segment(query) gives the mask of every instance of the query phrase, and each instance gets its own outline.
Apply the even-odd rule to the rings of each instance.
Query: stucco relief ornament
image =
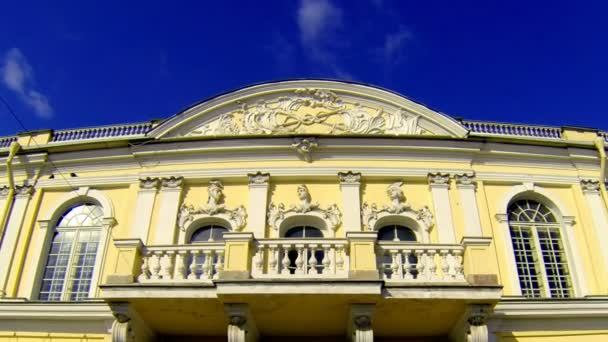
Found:
[[[269,204],[268,217],[269,224],[273,229],[278,230],[282,221],[291,216],[302,214],[310,214],[319,217],[325,221],[330,229],[335,230],[341,221],[341,213],[336,204],[332,204],[325,209],[321,208],[317,202],[313,202],[309,191],[306,185],[300,185],[297,190],[300,203],[291,205],[288,210],[282,202],[277,205],[273,203]]]
[[[581,187],[584,193],[585,192],[599,192],[600,188],[600,186],[599,181],[593,180],[581,180]]]
[[[433,216],[428,207],[426,206],[419,210],[414,210],[408,202],[401,187],[404,183],[400,181],[389,185],[387,189],[387,196],[389,197],[390,203],[382,206],[382,209],[378,209],[378,207],[375,203],[369,204],[365,202],[362,207],[362,219],[365,230],[373,230],[374,227],[377,221],[383,217],[391,215],[401,215],[405,214],[411,216],[416,220],[422,222],[424,227],[427,232],[433,225]]]
[[[222,135],[253,134],[281,134],[306,133],[311,126],[315,125],[315,133],[326,134],[389,134],[402,135],[423,134],[423,129],[418,126],[419,116],[408,112],[401,108],[390,111],[379,108],[370,108],[357,103],[349,103],[333,92],[325,89],[303,88],[294,90],[290,96],[281,96],[274,98],[258,100],[254,103],[243,103],[240,108],[219,115],[215,120],[206,123],[188,134],[209,136]]]
[[[312,161],[312,150],[318,146],[315,138],[311,137],[312,138],[296,138],[292,145],[296,150],[297,152],[306,162],[311,163]]]
[[[234,209],[227,209],[224,202],[223,184],[217,180],[213,180],[209,182],[208,191],[208,199],[206,204],[196,209],[191,203],[190,205],[182,204],[178,218],[179,226],[183,231],[192,222],[201,217],[217,217],[222,218],[230,222],[231,226],[236,229],[241,229],[245,226],[246,220],[246,210],[242,205]]]

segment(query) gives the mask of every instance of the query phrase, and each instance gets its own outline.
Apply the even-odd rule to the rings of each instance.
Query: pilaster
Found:
[[[129,303],[110,303],[109,305],[115,318],[111,330],[111,342],[150,342],[155,340],[155,333],[150,329],[137,312],[133,309]]]
[[[145,243],[147,242],[147,239],[151,221],[153,208],[160,181],[159,178],[149,178],[139,179],[139,189],[137,197],[134,215],[133,232],[133,237],[138,239]]]
[[[338,173],[340,183],[340,187],[342,195],[343,219],[343,224],[345,232],[359,232],[362,230],[361,219],[360,188],[361,173],[343,172]]]
[[[467,341],[474,342],[488,342],[489,337],[488,335],[487,320],[492,307],[488,304],[471,304],[468,309],[468,317],[467,322],[469,327],[468,332],[468,336]]]
[[[456,242],[455,237],[455,233],[452,213],[449,195],[449,174],[445,173],[430,173],[428,176],[428,181],[432,196],[434,209],[435,209],[436,225],[437,226],[439,243],[452,244]]]
[[[455,174],[455,183],[461,198],[462,207],[465,220],[465,229],[464,236],[469,237],[482,237],[482,231],[479,212],[475,193],[476,191],[476,183],[473,173]]]
[[[258,172],[254,174],[249,174],[249,194],[248,225],[249,231],[253,232],[255,238],[265,238],[266,219],[268,204],[268,195],[270,175],[271,174]]]
[[[379,279],[379,273],[377,267],[376,261],[375,246],[377,238],[377,232],[347,232],[346,235],[349,245],[350,257],[350,262],[349,279],[368,279],[375,280]]]
[[[227,342],[254,342],[259,340],[259,334],[254,319],[247,304],[237,303],[232,303],[230,304],[224,304],[224,309],[228,320],[227,335]]]
[[[183,184],[183,177],[170,177],[161,179],[161,190],[159,212],[154,243],[153,244],[159,245],[174,244],[177,230],[177,220]]]
[[[15,197],[6,226],[3,236],[0,236],[1,243],[0,248],[0,298],[6,297],[6,287],[17,244],[24,218],[33,189],[31,185],[15,186]]]
[[[591,180],[581,180],[581,188],[589,209],[593,223],[598,248],[601,254],[603,262],[603,271],[608,273],[608,214],[601,198],[599,181]]]
[[[352,304],[350,308],[347,331],[349,341],[354,342],[374,342],[373,325],[372,327],[375,304]]]

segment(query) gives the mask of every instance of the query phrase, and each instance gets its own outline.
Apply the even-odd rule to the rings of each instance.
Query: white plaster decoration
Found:
[[[3,186],[1,187],[0,188],[0,198],[6,198],[8,196],[10,188],[7,186]]]
[[[562,228],[562,242],[564,243],[567,260],[571,261],[569,266],[573,284],[574,295],[580,297],[588,295],[588,289],[586,279],[583,273],[583,269],[580,250],[579,251],[578,244],[574,232],[575,220],[573,216],[562,216],[563,227]]]
[[[180,207],[178,223],[181,230],[185,232],[192,223],[198,220],[208,218],[220,218],[230,223],[230,229],[233,231],[239,231],[245,226],[247,214],[244,206],[240,206],[234,209],[230,209],[226,208],[224,201],[225,196],[223,192],[223,184],[218,180],[211,180],[208,186],[208,199],[206,204],[198,207],[198,208],[191,204],[189,205],[184,204]]]
[[[155,238],[153,244],[158,245],[175,244],[176,229],[182,190],[183,177],[170,176],[161,178],[161,188],[159,210],[160,214],[157,221],[157,228]]]
[[[467,341],[474,342],[488,342],[488,332],[487,321],[489,314],[491,310],[491,306],[487,304],[470,304],[468,311],[468,317],[467,322],[469,326],[468,336]]]
[[[249,209],[248,222],[249,230],[254,233],[255,238],[265,238],[266,214],[268,199],[268,194],[270,177],[270,173],[264,173],[258,172],[254,174],[249,174]]]
[[[128,303],[124,302],[120,302],[116,303],[109,303],[113,315],[115,319],[112,325],[111,332],[111,342],[148,342],[153,341],[157,338],[155,335],[145,323],[136,311],[130,307]]]
[[[16,247],[21,228],[33,188],[33,187],[29,185],[15,186],[15,197],[5,228],[3,237],[1,237],[0,254],[0,278],[0,298],[4,298],[9,274],[13,260]]]
[[[349,315],[347,330],[347,335],[348,341],[355,342],[374,342],[373,325],[373,319],[375,308],[375,304],[351,304]]]
[[[152,212],[154,203],[160,182],[159,178],[146,177],[139,180],[139,190],[137,196],[134,215],[133,232],[133,236],[144,242],[147,241],[148,234],[152,216]]]
[[[188,135],[216,136],[221,135],[310,133],[313,125],[316,129],[315,133],[328,134],[379,134],[412,135],[421,134],[424,130],[419,126],[418,121],[420,116],[400,108],[390,111],[379,108],[373,108],[356,103],[348,103],[335,93],[324,89],[303,88],[293,90],[292,95],[259,100],[255,103],[243,103],[240,108],[221,114],[216,120],[206,123],[192,131]]]
[[[344,223],[345,233],[350,231],[354,232],[362,230],[361,221],[360,186],[361,174],[350,171],[346,172],[339,172],[338,175],[340,182],[340,187],[342,195],[342,206],[344,213]]]
[[[436,224],[438,233],[439,243],[444,243],[451,244],[456,242],[454,224],[449,195],[449,174],[440,172],[436,173],[430,173],[428,176],[429,184],[433,200],[434,211],[437,218]]]
[[[418,236],[418,241],[429,242],[429,232],[433,224],[434,217],[429,208],[425,206],[417,210],[413,209],[407,200],[401,187],[404,183],[400,181],[387,186],[387,194],[391,204],[384,205],[379,210],[376,203],[369,204],[366,202],[363,204],[361,213],[364,230],[371,231],[381,228],[382,223],[393,224],[399,224],[400,218],[416,222],[416,227],[412,227]]]
[[[310,163],[312,162],[312,150],[318,147],[318,143],[314,137],[310,137],[308,138],[294,138],[294,142],[291,146],[295,148],[298,155],[307,162]]]
[[[506,258],[508,266],[509,274],[508,278],[513,292],[512,295],[516,296],[520,296],[522,295],[515,256],[512,244],[512,241],[508,221],[508,216],[506,213],[506,207],[505,212],[496,214],[495,217],[499,224],[498,228],[504,242],[504,246],[506,254]]]
[[[463,212],[465,220],[465,229],[464,236],[471,237],[482,237],[482,230],[477,200],[475,193],[475,187],[476,185],[474,175],[473,173],[464,173],[462,174],[456,174],[454,177],[456,182],[456,186],[460,194]]]
[[[333,237],[338,226],[341,222],[341,213],[336,204],[332,204],[325,208],[321,208],[317,202],[312,202],[312,197],[306,185],[300,185],[297,190],[300,203],[291,205],[287,210],[285,204],[281,203],[277,205],[270,203],[268,210],[268,224],[275,230],[281,233],[282,223],[287,219],[298,216],[312,216],[316,217],[324,222],[326,227],[317,227],[322,229],[326,228],[328,232]]]
[[[580,184],[582,189],[585,194],[590,193],[599,193],[600,189],[600,185],[598,180],[593,180],[587,179],[589,180],[581,180]]]
[[[596,245],[600,252],[603,260],[603,270],[608,269],[608,213],[601,197],[599,190],[599,183],[598,186],[598,190],[585,190],[585,186],[583,186],[581,182],[585,199],[590,212],[596,239]],[[588,184],[592,182],[587,182]]]
[[[232,303],[228,304],[224,304],[224,310],[228,320],[227,335],[227,342],[256,342],[259,338],[259,334],[253,317],[249,308],[248,304],[236,303]]]

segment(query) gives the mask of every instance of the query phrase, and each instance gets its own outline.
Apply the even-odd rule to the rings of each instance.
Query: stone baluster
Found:
[[[138,277],[138,282],[144,282],[150,279],[150,274],[149,258],[150,260],[152,254],[148,253],[142,257],[143,260],[141,268],[141,273]]]
[[[189,280],[194,280],[198,279],[197,276],[197,267],[198,269],[197,263],[198,255],[199,257],[201,251],[199,250],[194,250],[196,251],[191,251],[190,255],[191,257],[191,261],[189,267],[189,274],[187,278]]]
[[[455,280],[460,281],[465,281],[465,278],[463,270],[462,259],[462,251],[457,249],[453,251],[453,272]]]
[[[427,271],[425,265],[426,258],[426,254],[424,250],[415,250],[415,253],[417,258],[417,262],[416,269],[418,273],[417,276],[417,280],[419,280],[423,281],[428,279]]]
[[[402,251],[404,263],[403,264],[403,270],[404,274],[403,279],[409,280],[413,279],[413,276],[411,270],[412,265],[411,264],[409,260],[410,255],[411,251],[407,249],[405,249]]]
[[[309,252],[310,256],[308,260],[309,274],[316,274],[318,273],[317,266],[318,262],[316,258],[315,252],[317,248],[317,244],[310,244],[309,247]]]
[[[428,256],[427,261],[429,276],[429,280],[434,281],[438,281],[437,266],[435,258],[436,250],[432,249],[428,249]]]
[[[289,275],[290,273],[289,267],[290,263],[289,256],[288,256],[291,246],[292,245],[287,244],[283,246],[283,257],[281,263],[282,265],[281,274],[285,275]]]
[[[297,253],[297,257],[295,261],[296,267],[295,274],[304,274],[305,272],[304,267],[303,269],[304,263],[304,261],[306,257],[304,254],[304,245],[297,245],[296,247]]]
[[[217,261],[215,262],[213,279],[219,279],[220,275],[224,268],[224,252],[223,250],[219,250],[216,254]]]
[[[161,269],[161,260],[162,252],[154,251],[150,259],[151,265],[151,274],[150,279],[154,280],[158,280],[160,279],[160,275],[159,273]],[[160,252],[160,257],[159,255]]]
[[[335,274],[339,272],[345,271],[344,266],[344,246],[339,244],[336,248],[335,253],[335,260],[336,258],[335,264],[335,268],[332,268],[332,273]]]
[[[175,270],[174,279],[178,280],[182,280],[186,279],[187,271],[187,264],[186,266],[188,251],[178,251],[175,258]]]
[[[254,265],[255,269],[256,274],[262,274],[263,272],[264,251],[264,245],[259,245],[257,248]]]
[[[161,276],[163,280],[170,280],[172,279],[173,267],[173,257],[174,251],[166,251],[164,252],[160,252],[162,253],[161,262]]]
[[[322,262],[323,268],[322,274],[330,274],[332,273],[331,266],[331,258],[330,254],[331,250],[331,245],[322,245],[324,253]]]
[[[278,254],[278,249],[276,245],[271,245],[267,248],[269,249],[268,264],[268,273],[271,274],[278,274],[278,257],[277,252]]]
[[[207,250],[203,251],[203,252],[205,256],[202,266],[202,270],[201,279],[211,279],[212,264],[213,256],[212,251]]]
[[[448,260],[448,250],[440,250],[440,262],[442,273],[443,280],[451,280],[452,278],[451,274],[450,273],[450,266]]]
[[[398,260],[398,250],[391,250],[389,251],[391,258],[392,262],[390,268],[391,266],[391,279],[401,279],[401,272],[399,272],[399,268],[400,266]]]

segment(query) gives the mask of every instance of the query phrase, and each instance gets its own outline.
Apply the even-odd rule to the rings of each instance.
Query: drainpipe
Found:
[[[2,241],[9,214],[12,207],[14,194],[15,192],[15,187],[12,166],[12,162],[14,157],[21,147],[17,141],[11,143],[8,157],[6,161],[6,166],[8,178],[8,186],[9,188],[7,197],[7,201],[5,205],[1,214],[0,221],[0,242]]]
[[[605,145],[603,137],[598,136],[594,142],[599,154],[600,158],[600,179],[599,183],[600,191],[605,205],[608,209],[608,195],[605,182],[606,178],[606,154],[604,146]]]

